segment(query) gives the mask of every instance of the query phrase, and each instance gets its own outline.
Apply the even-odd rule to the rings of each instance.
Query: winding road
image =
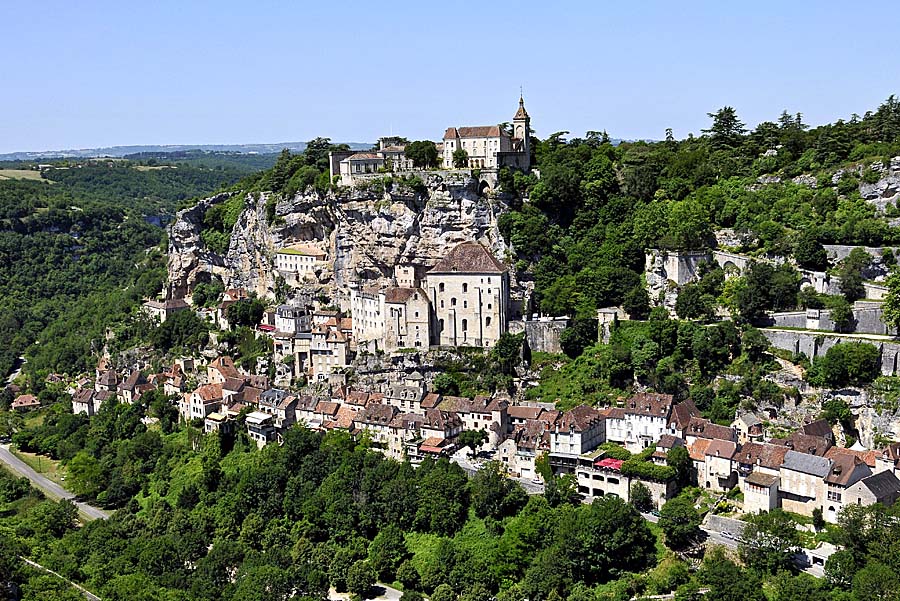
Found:
[[[108,512],[83,502],[75,501],[75,495],[58,484],[36,472],[29,466],[14,455],[9,448],[9,444],[0,445],[0,460],[13,472],[28,479],[34,486],[42,491],[49,497],[56,499],[68,499],[73,501],[79,510],[80,514],[89,520],[100,519],[106,519],[112,515]]]

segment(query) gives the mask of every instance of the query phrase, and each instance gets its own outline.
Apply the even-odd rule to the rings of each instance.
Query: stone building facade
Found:
[[[527,172],[530,168],[530,118],[524,107],[524,99],[520,96],[518,109],[513,119],[511,132],[500,125],[448,127],[443,136],[442,157],[444,168],[450,169],[454,168],[453,153],[461,149],[467,152],[468,158],[467,168],[481,168],[495,169],[505,166],[522,169]]]
[[[467,346],[492,347],[508,328],[509,280],[508,270],[482,245],[476,242],[466,242],[456,246],[426,274],[426,286],[434,317],[432,338],[440,346]]]

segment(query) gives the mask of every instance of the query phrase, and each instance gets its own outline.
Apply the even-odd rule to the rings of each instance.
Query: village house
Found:
[[[36,396],[29,394],[23,394],[16,397],[11,404],[11,410],[18,412],[25,412],[40,408],[41,404]]]
[[[430,307],[427,294],[420,288],[409,288],[394,287],[384,290],[380,295],[383,305],[383,350],[388,352],[402,348],[426,348],[430,345],[431,337],[431,318]]]
[[[83,413],[89,417],[93,416],[98,412],[100,407],[99,403],[95,402],[95,390],[88,388],[78,388],[73,395],[72,402],[73,414]]]
[[[736,432],[733,428],[716,424],[707,419],[698,417],[693,417],[690,421],[687,429],[685,433],[685,439],[688,445],[692,444],[698,439],[721,440],[735,442],[737,438]]]
[[[496,457],[507,467],[508,472],[517,477],[536,479],[537,475],[535,463],[538,456],[550,451],[550,433],[546,422],[535,420],[526,420],[525,422],[517,424],[510,435],[502,442],[498,446]],[[516,408],[510,406],[510,410]]]
[[[489,437],[489,441],[494,446],[499,443],[499,434],[505,435],[507,428],[507,414],[508,402],[500,399],[492,400],[486,396],[478,396],[474,399],[452,396],[445,396],[438,406],[440,410],[456,413],[462,421],[464,430],[485,431]]]
[[[883,471],[876,474],[863,478],[848,488],[844,498],[844,505],[860,505],[864,506],[876,503],[880,503],[886,506],[892,506],[900,496],[900,479],[891,471]]]
[[[821,502],[825,497],[825,477],[829,474],[832,464],[831,460],[811,454],[788,450],[780,469],[779,488],[779,498],[783,509],[811,517],[813,509],[822,506]]]
[[[444,439],[449,440],[454,439],[459,435],[463,428],[462,420],[456,414],[436,409],[430,409],[425,412],[424,419],[421,428],[421,434],[424,439]]]
[[[385,448],[388,447],[394,434],[391,424],[397,414],[397,410],[395,406],[384,404],[371,404],[358,412],[355,420],[356,428],[368,434],[373,442]]]
[[[701,417],[701,413],[692,400],[687,399],[674,406],[671,413],[668,426],[670,434],[685,440],[686,435],[691,419],[695,417]]]
[[[131,404],[135,403],[135,397],[137,392],[138,386],[147,383],[147,381],[143,374],[138,370],[134,370],[118,387],[118,395],[121,402]]]
[[[227,413],[213,412],[208,415],[204,421],[204,433],[210,433],[214,432],[228,435],[234,432],[234,420],[229,417]]]
[[[737,436],[737,443],[744,444],[748,442],[762,442],[764,435],[763,423],[757,417],[751,413],[744,413],[736,418],[731,425],[736,432]]]
[[[606,417],[599,411],[586,405],[581,405],[563,413],[550,428],[549,440],[550,444],[550,463],[556,473],[572,473],[577,463],[577,457],[594,449],[606,439],[605,435]]]
[[[256,443],[259,449],[276,439],[276,431],[272,415],[258,411],[253,411],[246,415],[245,422],[248,436]]]
[[[637,452],[654,445],[663,434],[670,433],[669,424],[673,399],[672,395],[652,393],[639,393],[632,396],[623,407],[610,408],[606,413],[605,441],[615,442],[624,445],[630,452]]]
[[[398,408],[398,410],[404,413],[414,413],[424,415],[425,410],[422,406],[422,402],[426,395],[426,391],[423,376],[417,371],[415,371],[404,378],[403,382],[400,382],[392,384],[385,398],[385,402]],[[434,408],[436,404],[429,407]],[[439,400],[440,395],[436,395]]]
[[[235,379],[243,379],[243,377],[237,369],[232,359],[227,356],[220,356],[207,366],[207,379],[210,384],[224,384],[226,380],[230,378]]]
[[[306,333],[310,332],[312,328],[312,314],[308,307],[283,304],[276,307],[275,318],[275,331],[289,334]]]
[[[771,511],[779,506],[778,489],[779,477],[762,471],[754,471],[743,480],[742,489],[744,496],[743,511],[747,514],[752,514]]]
[[[825,498],[818,500],[823,511],[823,516],[825,520],[833,523],[837,521],[837,516],[841,509],[847,501],[848,489],[864,478],[871,476],[873,472],[860,456],[849,450],[832,447],[826,455],[826,459],[831,460],[831,468],[825,479]]]
[[[349,343],[347,338],[337,326],[331,326],[323,324],[315,327],[312,332],[310,347],[310,358],[309,375],[316,380],[326,380],[330,374],[340,371],[347,367],[349,354]]]
[[[307,280],[315,280],[317,272],[321,270],[325,265],[327,254],[322,250],[313,246],[301,244],[277,249],[274,256],[274,268],[285,280],[288,285],[297,286]]]
[[[586,501],[603,496],[615,496],[630,502],[632,484],[638,482],[642,483],[650,492],[653,505],[658,508],[677,493],[677,483],[672,479],[662,482],[636,476],[629,476],[622,473],[623,460],[606,457],[603,451],[598,450],[591,453],[586,453],[579,457],[575,474],[579,493],[584,496]]]
[[[505,166],[528,171],[530,167],[531,142],[530,137],[530,118],[524,106],[524,99],[520,96],[518,109],[513,118],[511,131],[499,125],[454,127],[448,127],[443,136],[443,165],[445,169],[451,169],[456,167],[453,156],[456,151],[463,150],[467,155],[467,168],[494,169]]]
[[[165,301],[151,300],[145,301],[142,305],[144,312],[159,323],[163,323],[170,317],[176,313],[190,308],[185,299],[170,299]]]
[[[507,312],[509,301],[509,272],[482,244],[475,242],[464,242],[455,247],[426,274],[426,285],[433,313],[433,341],[442,346],[465,346],[492,347],[507,329]]]
[[[119,379],[117,373],[112,369],[105,369],[97,375],[95,383],[95,390],[99,392],[104,391],[111,393],[116,393],[118,388]]]
[[[718,439],[712,439],[706,447],[704,455],[704,470],[702,480],[698,477],[698,481],[702,487],[718,492],[728,491],[737,484],[737,474],[734,468],[733,458],[737,448],[735,443],[731,441]]]
[[[185,393],[179,407],[179,411],[184,419],[189,421],[195,419],[204,419],[211,413],[216,412],[220,412],[223,403],[222,384],[206,384],[189,393]]]

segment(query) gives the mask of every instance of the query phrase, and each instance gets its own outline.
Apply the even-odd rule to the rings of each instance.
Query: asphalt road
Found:
[[[110,513],[83,502],[75,501],[75,495],[58,484],[38,473],[10,452],[8,443],[7,445],[0,445],[0,460],[14,472],[26,478],[37,488],[43,491],[47,496],[57,499],[66,499],[73,500],[82,515],[90,520],[108,518]]]

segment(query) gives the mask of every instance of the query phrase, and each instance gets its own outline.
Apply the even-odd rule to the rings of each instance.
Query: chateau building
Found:
[[[453,157],[455,151],[464,150],[467,154],[468,168],[483,168],[494,169],[505,166],[522,169],[527,172],[530,168],[530,118],[524,106],[524,99],[520,96],[518,109],[513,119],[511,131],[499,125],[452,127],[447,128],[443,137],[442,155],[444,168],[450,169],[455,167]]]

